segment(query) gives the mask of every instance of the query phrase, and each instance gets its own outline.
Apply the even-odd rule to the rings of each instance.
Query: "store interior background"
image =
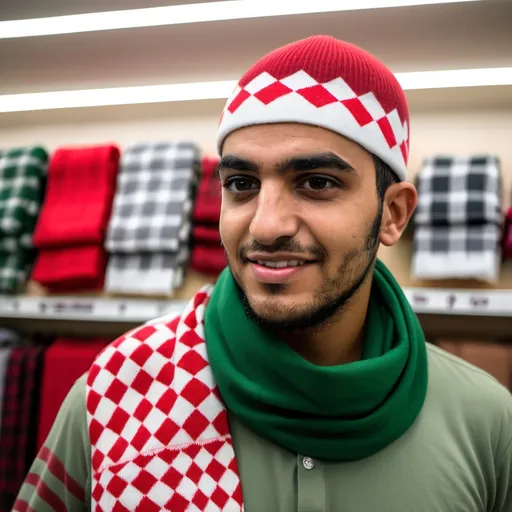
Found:
[[[247,19],[9,39],[0,39],[0,104],[3,95],[104,88],[237,80],[256,60],[276,47],[316,34],[330,35],[364,47],[396,72],[512,67],[512,0],[481,0],[466,2]],[[122,150],[137,142],[195,140],[205,156],[216,156],[216,130],[225,99],[9,112],[0,112],[0,149],[40,144],[51,154],[56,148],[114,143]],[[499,156],[503,181],[502,202],[504,210],[512,206],[512,80],[509,85],[415,90],[407,91],[411,118],[409,170],[411,181],[420,169],[424,158],[438,154],[460,156],[485,153]],[[216,278],[189,270],[184,286],[168,297],[127,297],[125,314],[105,320],[87,314],[70,319],[56,310],[42,309],[34,314],[20,314],[9,306],[28,298],[46,298],[49,292],[32,280],[18,297],[0,297],[0,327],[22,332],[24,343],[31,344],[34,336],[65,337],[68,349],[62,359],[40,361],[42,379],[31,399],[31,429],[42,423],[48,429],[72,382],[87,365],[72,348],[75,339],[82,352],[93,338],[108,342],[139,323],[129,312],[145,310],[158,299],[169,305],[191,298],[202,285]],[[509,309],[488,314],[460,314],[442,308],[418,313],[428,339],[488,371],[512,391],[512,260],[503,262],[499,280],[493,284],[472,280],[414,280],[411,275],[412,238],[409,232],[394,248],[382,248],[379,254],[404,288],[453,292],[472,290],[484,297],[487,291],[502,290],[510,305]],[[160,0],[1,0],[0,21],[16,20],[95,12],[165,6],[199,2]],[[74,294],[77,299],[119,301],[126,299],[88,292]],[[47,432],[39,429],[39,444]],[[15,446],[10,448],[13,461],[17,454]],[[54,399],[50,407],[46,401],[49,395]]]
[[[95,32],[4,40],[0,40],[0,94],[181,83],[237,79],[257,59],[272,49],[295,40],[315,34],[328,34],[361,46],[374,54],[396,72],[512,66],[512,0],[482,0],[475,2],[313,14]],[[41,143],[50,151],[60,146],[114,142],[122,148],[137,141],[191,139],[198,143],[205,154],[215,155],[215,133],[224,100],[201,101],[63,109],[0,114],[0,146],[5,147]],[[412,180],[424,157],[439,153],[448,154],[494,153],[500,157],[504,182],[503,202],[507,207],[512,200],[512,86],[495,86],[407,91],[411,117],[411,147],[409,170]],[[1,19],[8,20],[188,3],[183,1],[109,0],[83,3],[58,0],[42,3],[35,0],[16,2],[2,2]],[[414,281],[410,274],[411,244],[407,237],[394,248],[381,250],[380,256],[404,286],[484,288],[490,285],[473,281]],[[497,289],[512,289],[512,263],[504,263]]]

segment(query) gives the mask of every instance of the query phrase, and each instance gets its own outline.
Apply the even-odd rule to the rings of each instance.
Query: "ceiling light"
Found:
[[[172,102],[199,100],[227,99],[235,88],[237,81],[226,81],[204,82],[163,85],[127,87],[49,92],[18,94],[0,95],[0,112],[14,112],[83,107]],[[495,68],[397,73],[396,77],[405,90],[486,86],[512,85],[512,67],[510,68]]]
[[[264,2],[260,0],[229,0],[214,2],[103,12],[8,21],[0,21],[0,39],[4,39],[61,34],[157,26],[241,19],[331,12],[396,7],[469,2],[480,0],[316,0],[312,2],[306,2],[302,0]]]

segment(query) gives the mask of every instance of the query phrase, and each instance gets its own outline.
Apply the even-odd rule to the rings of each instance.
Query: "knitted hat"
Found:
[[[320,126],[345,136],[379,157],[390,166],[401,180],[407,179],[407,163],[409,148],[409,114],[405,94],[392,72],[372,55],[356,46],[328,36],[314,36],[276,49],[262,58],[244,74],[227,102],[222,114],[218,129],[217,144],[220,154],[225,137],[231,132],[245,126],[270,123],[293,122]]]

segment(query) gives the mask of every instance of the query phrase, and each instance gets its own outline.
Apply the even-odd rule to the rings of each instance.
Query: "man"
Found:
[[[265,56],[246,73],[226,105],[218,130],[218,148],[222,157],[218,171],[223,190],[220,229],[229,264],[216,283],[199,291],[179,318],[160,318],[126,334],[108,347],[70,393],[19,494],[15,510],[174,511],[248,511],[508,512],[512,510],[511,468],[512,402],[508,391],[487,374],[425,342],[420,325],[394,278],[376,257],[380,243],[390,247],[399,240],[417,203],[416,190],[406,179],[409,144],[409,118],[405,95],[391,72],[363,49],[320,35],[288,45]]]

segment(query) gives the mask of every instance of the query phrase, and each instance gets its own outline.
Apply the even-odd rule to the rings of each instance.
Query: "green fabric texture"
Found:
[[[36,146],[27,148],[16,148],[4,151],[0,150],[0,293],[15,293],[26,280],[30,272],[35,256],[35,252],[32,242],[32,236],[43,199],[47,172],[48,153],[41,147]]]
[[[253,431],[272,442],[297,453],[332,461],[351,461],[363,459],[378,452],[400,437],[414,422],[424,403],[428,379],[426,345],[420,324],[397,282],[383,263],[378,260],[375,265],[373,282],[366,322],[364,346],[361,360],[344,365],[321,367],[307,361],[274,335],[264,330],[247,318],[236,291],[234,280],[228,268],[223,271],[213,291],[205,313],[205,328],[208,356],[214,377],[227,408]]]

